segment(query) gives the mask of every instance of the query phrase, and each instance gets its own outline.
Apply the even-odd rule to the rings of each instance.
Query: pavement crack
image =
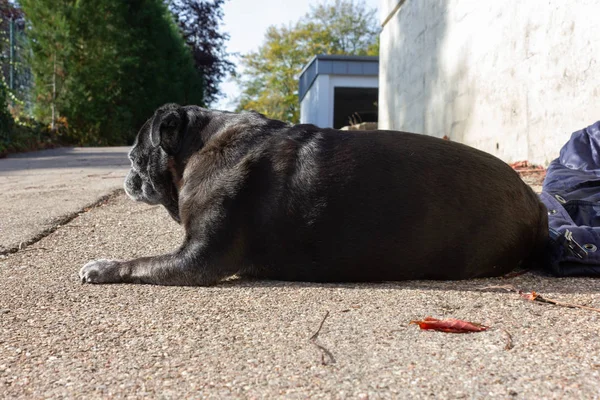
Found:
[[[116,189],[110,193],[102,196],[90,204],[89,204],[74,212],[69,213],[63,216],[59,217],[52,221],[51,225],[29,239],[23,241],[17,245],[4,249],[0,249],[0,256],[16,253],[20,251],[28,251],[27,247],[36,243],[53,233],[62,226],[72,221],[81,215],[107,203],[113,199],[124,193],[124,189]]]

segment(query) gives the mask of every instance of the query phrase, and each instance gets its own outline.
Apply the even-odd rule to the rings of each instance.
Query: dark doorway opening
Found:
[[[377,106],[378,94],[378,88],[360,88],[334,87],[334,104],[333,127],[336,129],[357,123],[368,122],[378,122],[378,112]]]

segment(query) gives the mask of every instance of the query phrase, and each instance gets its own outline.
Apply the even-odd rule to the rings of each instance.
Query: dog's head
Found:
[[[215,137],[231,138],[240,132],[249,132],[253,130],[260,129],[268,123],[286,125],[282,122],[270,120],[255,112],[238,113],[210,110],[196,106],[180,106],[176,104],[166,104],[156,110],[154,114],[140,129],[129,155],[132,167],[124,183],[126,193],[134,200],[152,204],[162,204],[176,222],[181,222],[179,207],[179,188],[187,160],[195,153],[199,151]]]
[[[178,197],[178,191],[173,173],[174,165],[182,143],[182,137],[187,126],[187,114],[183,108],[175,104],[168,104],[159,108],[152,117],[143,125],[138,134],[129,155],[131,163],[131,169],[125,181],[124,187],[128,196],[134,200],[144,202],[148,204],[162,204],[167,210],[173,219],[180,223]]]

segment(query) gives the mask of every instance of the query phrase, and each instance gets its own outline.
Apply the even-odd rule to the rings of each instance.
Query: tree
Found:
[[[186,43],[191,50],[195,67],[201,74],[204,80],[204,98],[206,105],[213,102],[219,98],[219,85],[227,74],[234,73],[234,64],[228,59],[228,55],[225,49],[225,43],[230,36],[220,31],[220,24],[223,17],[222,7],[224,0],[201,1],[197,0],[170,0],[169,8],[175,17]]]
[[[7,90],[6,86],[3,81],[0,84],[0,145],[3,140],[8,138],[14,122],[12,117],[8,110],[8,101]]]
[[[305,23],[309,29],[313,29],[322,33],[322,37],[327,38],[331,47],[336,54],[361,55],[368,55],[370,48],[377,40],[379,30],[376,17],[376,9],[369,9],[363,1],[356,2],[352,0],[336,0],[331,3],[322,3],[313,8],[305,18]]]
[[[312,57],[319,54],[370,55],[377,55],[378,50],[377,41],[378,28],[374,9],[368,9],[364,1],[344,0],[337,0],[319,4],[297,22],[287,26],[271,26],[266,33],[264,42],[257,51],[242,56],[243,71],[237,81],[242,90],[238,110],[254,110],[276,119],[297,123],[299,118],[298,80],[300,71]]]
[[[10,42],[10,35],[9,31],[15,27],[15,22],[22,22],[23,16],[20,9],[6,0],[0,0],[0,56],[3,60],[0,72],[0,141],[8,138],[14,124],[13,118],[8,108],[10,92],[6,77],[10,75],[14,70],[14,61],[11,56],[11,51],[10,46],[15,44]]]
[[[62,91],[65,79],[65,62],[72,51],[72,45],[69,40],[69,22],[67,18],[71,0],[42,1],[38,2],[34,0],[21,0],[21,4],[25,12],[28,23],[29,43],[33,56],[30,63],[36,82],[34,90],[34,113],[42,121],[53,121],[56,113],[56,104]]]
[[[190,51],[186,46],[163,0],[20,0],[30,25],[28,30],[33,52],[32,67],[36,84],[37,100],[36,115],[44,121],[51,123],[59,116],[67,127],[67,140],[81,144],[121,144],[132,140],[137,130],[159,105],[170,102],[202,104],[202,78],[195,69]]]

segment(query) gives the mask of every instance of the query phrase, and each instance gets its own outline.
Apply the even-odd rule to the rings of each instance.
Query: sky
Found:
[[[311,6],[323,2],[319,0],[227,0],[223,7],[224,17],[222,31],[230,34],[230,39],[227,43],[227,52],[244,54],[257,49],[262,44],[267,28],[272,25],[283,25],[296,21],[309,11]],[[221,83],[220,89],[226,96],[210,107],[223,110],[233,110],[235,106],[235,100],[239,94],[237,86],[230,78]],[[378,9],[380,0],[366,0],[366,4],[370,7]],[[239,60],[234,58],[234,63],[239,66]]]

